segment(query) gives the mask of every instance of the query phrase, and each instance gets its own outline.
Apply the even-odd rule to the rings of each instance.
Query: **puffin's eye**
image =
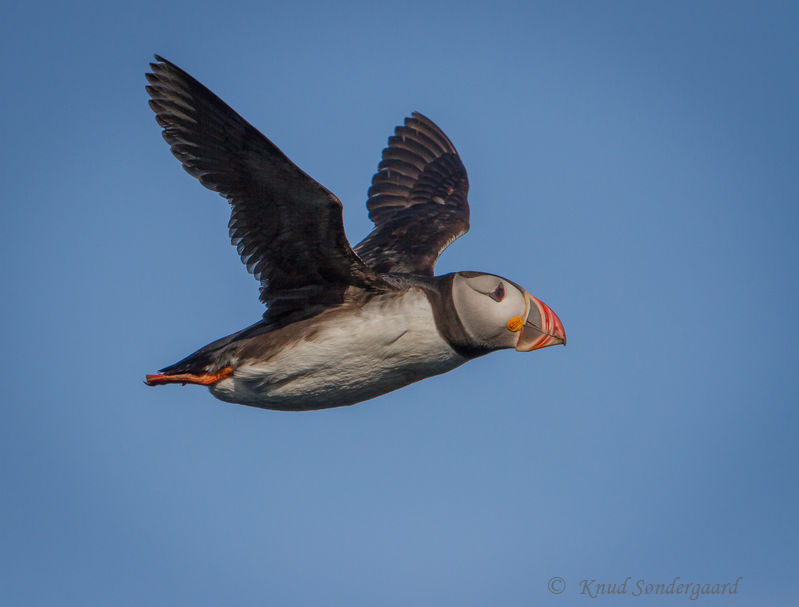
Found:
[[[489,295],[494,301],[499,302],[504,298],[505,292],[503,284],[499,282],[499,284]]]

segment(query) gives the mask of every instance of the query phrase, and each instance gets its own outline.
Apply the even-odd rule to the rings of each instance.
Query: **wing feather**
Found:
[[[370,289],[380,284],[379,278],[351,249],[344,232],[341,203],[334,195],[298,168],[270,141],[203,85],[177,66],[157,55],[147,76],[150,105],[173,153],[187,171],[206,187],[223,195],[231,203],[230,236],[247,268],[261,282],[261,300],[271,308],[285,302],[291,307],[335,301],[351,285]]]
[[[413,113],[391,136],[369,190],[367,205],[369,215],[376,227],[354,250],[368,264],[380,272],[402,272],[432,275],[435,262],[443,250],[458,237],[468,231],[469,224],[468,189],[467,173],[454,146],[442,131],[429,119],[418,113]]]

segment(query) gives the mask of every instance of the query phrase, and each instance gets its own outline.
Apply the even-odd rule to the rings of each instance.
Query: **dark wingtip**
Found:
[[[149,66],[151,71],[146,73],[145,75],[149,83],[154,83],[158,78],[157,73],[163,71],[163,65],[171,65],[169,61],[168,61],[158,54],[154,54],[154,58],[157,63],[153,62],[149,62]]]
[[[163,73],[166,68],[174,69],[180,71],[180,69],[174,64],[157,53],[153,55],[156,62],[149,62],[150,67],[154,72],[158,72]]]
[[[410,119],[415,119],[423,123],[424,123],[438,131],[443,132],[439,126],[427,116],[417,111],[412,111]]]

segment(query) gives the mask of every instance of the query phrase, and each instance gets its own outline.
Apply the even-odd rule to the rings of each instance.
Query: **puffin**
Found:
[[[146,385],[191,384],[206,386],[214,397],[226,402],[282,411],[308,411],[355,404],[452,369],[490,352],[511,348],[524,352],[567,343],[564,326],[554,311],[515,282],[491,273],[464,271],[435,276],[434,265],[441,252],[469,229],[468,181],[466,169],[455,147],[437,124],[415,111],[391,135],[368,191],[367,210],[375,227],[354,249],[346,239],[340,199],[300,169],[278,147],[191,75],[157,54],[146,75],[149,104],[172,152],[189,174],[230,202],[229,235],[244,264],[260,283],[260,301],[267,307],[261,319],[248,327],[211,343],[145,379]]]

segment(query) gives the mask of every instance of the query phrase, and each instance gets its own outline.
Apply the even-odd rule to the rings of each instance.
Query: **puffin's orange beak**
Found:
[[[556,314],[544,303],[525,291],[526,310],[516,348],[517,351],[530,351],[554,345],[566,345],[566,334],[562,323]]]

